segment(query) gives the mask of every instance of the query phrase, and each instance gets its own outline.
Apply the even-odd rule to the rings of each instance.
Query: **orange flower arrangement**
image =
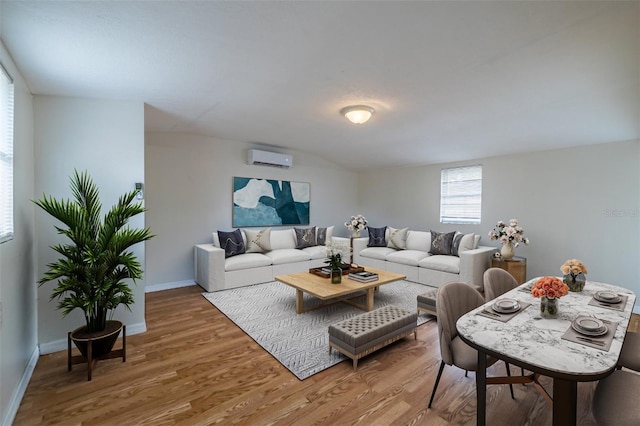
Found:
[[[545,297],[549,299],[553,299],[561,297],[568,294],[569,288],[563,281],[556,277],[547,276],[539,279],[532,287],[531,291],[533,296],[537,298],[540,297]]]

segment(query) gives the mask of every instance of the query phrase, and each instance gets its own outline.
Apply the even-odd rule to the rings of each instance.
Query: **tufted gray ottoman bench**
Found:
[[[417,313],[407,311],[396,306],[386,306],[339,322],[329,326],[329,354],[333,348],[353,360],[353,369],[357,371],[357,364],[359,359],[389,344],[413,333],[416,340],[417,318]]]
[[[417,296],[417,312],[424,312],[433,316],[437,316],[436,307],[436,301],[438,289],[435,289],[425,293]]]

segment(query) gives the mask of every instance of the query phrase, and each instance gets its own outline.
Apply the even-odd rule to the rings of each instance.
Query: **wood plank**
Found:
[[[195,286],[146,294],[147,333],[127,337],[127,363],[117,359],[101,361],[96,366],[91,383],[86,381],[86,366],[74,366],[73,372],[67,372],[66,351],[41,356],[15,419],[14,425],[83,424],[117,425],[134,424],[230,424],[321,425],[382,424],[474,425],[476,408],[475,375],[450,366],[445,368],[432,409],[426,408],[440,362],[437,323],[433,321],[418,327],[418,339],[405,338],[360,360],[358,371],[353,373],[350,359],[303,381],[299,380],[201,296],[202,289]],[[511,400],[507,386],[495,385],[487,388],[487,424],[498,426],[520,424],[539,426],[551,424],[551,411],[544,399],[533,386],[514,386],[516,400]],[[595,426],[590,403],[596,383],[578,383],[578,424]],[[488,369],[488,375],[504,375],[504,363],[497,363]],[[639,315],[633,315],[630,331],[640,331]],[[551,380],[542,376],[541,381],[547,390],[552,390]],[[520,370],[514,367],[512,373],[518,375]]]

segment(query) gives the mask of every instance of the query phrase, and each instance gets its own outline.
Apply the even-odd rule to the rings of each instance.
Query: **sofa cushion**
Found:
[[[437,255],[451,255],[451,250],[452,242],[455,232],[444,233],[431,230],[431,245],[429,251],[430,254]]]
[[[271,250],[271,228],[266,228],[268,229],[258,230],[244,229],[246,240],[246,253],[263,253]]]
[[[277,230],[271,230],[271,250],[286,249],[296,249],[296,240],[295,231],[292,229],[281,229]]]
[[[386,258],[386,260],[392,262],[412,266],[418,266],[418,262],[424,258],[429,256],[428,252],[423,251],[411,250],[400,250],[390,253]]]
[[[230,232],[222,231],[218,231],[218,235],[220,247],[225,250],[225,258],[234,256],[245,253],[245,247],[242,235],[241,229],[237,229]]]
[[[406,248],[406,241],[408,232],[408,228],[397,229],[392,227],[388,227],[389,232],[388,233],[388,242],[387,246],[393,248],[405,250]]]
[[[318,246],[304,248],[304,249],[301,250],[308,255],[311,260],[324,259],[328,258],[327,257],[327,247],[318,245]]]
[[[225,261],[225,271],[233,271],[267,266],[271,265],[272,260],[263,254],[255,253],[247,253],[227,258]]]
[[[387,256],[391,254],[396,252],[397,250],[391,248],[385,247],[369,247],[360,251],[360,256],[375,259],[382,260],[386,260]]]
[[[376,228],[368,227],[369,240],[368,247],[386,247],[386,242],[385,235],[387,227],[385,225],[384,227]]]
[[[417,250],[421,251],[428,252],[430,248],[431,237],[431,233],[426,231],[417,231],[409,230],[407,234],[406,249],[413,250]]]
[[[445,255],[433,255],[424,258],[419,261],[417,266],[424,268],[445,272],[456,274],[459,274],[460,270],[460,258],[455,256]]]
[[[312,247],[317,245],[316,240],[316,227],[312,227],[310,228],[294,228],[295,233],[296,237],[296,249],[302,249],[308,247]]]
[[[297,262],[305,261],[311,259],[310,254],[302,250],[294,249],[280,249],[276,250],[272,250],[271,252],[265,253],[265,256],[271,259],[271,263],[274,265]]]
[[[451,254],[455,256],[459,256],[459,254],[465,252],[465,251],[474,249],[475,234],[471,233],[467,234],[463,234],[457,231],[453,238],[452,245]]]

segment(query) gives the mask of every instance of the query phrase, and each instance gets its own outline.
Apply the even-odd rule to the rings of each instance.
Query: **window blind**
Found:
[[[441,188],[440,223],[461,224],[480,224],[481,220],[482,176],[482,165],[469,166],[441,169]]]
[[[14,105],[14,88],[13,81],[4,68],[0,65],[0,180],[0,243],[8,241],[13,238],[14,229],[13,206],[13,149]]]

